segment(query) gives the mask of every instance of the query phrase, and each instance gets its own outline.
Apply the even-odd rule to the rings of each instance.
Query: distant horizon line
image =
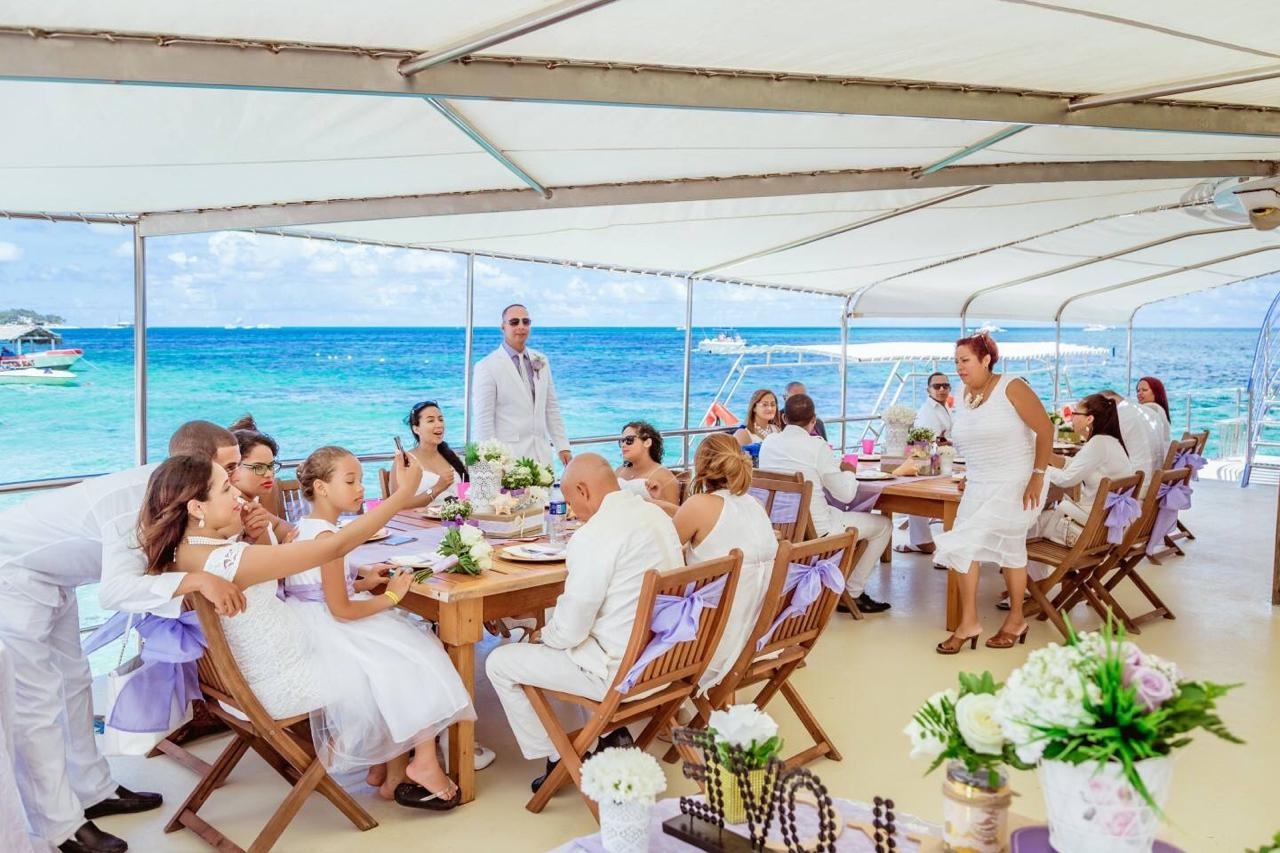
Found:
[[[167,329],[207,329],[229,331],[272,331],[286,329],[465,329],[465,325],[418,325],[282,324],[264,326],[241,326],[229,327],[224,324],[202,325],[148,325],[148,330]],[[683,330],[672,324],[623,325],[576,325],[540,324],[537,328],[556,329],[660,329]],[[697,325],[695,329],[726,329],[741,330],[758,329],[839,330],[837,326],[817,325],[792,326],[770,325],[735,325],[729,326]],[[1221,326],[1155,326],[1135,325],[1133,329],[1190,329],[1236,331],[1257,331],[1258,327],[1233,325]],[[122,325],[114,324],[106,325],[51,324],[54,328],[100,330],[121,330],[134,328],[134,324]],[[850,329],[944,329],[947,325],[903,325],[850,326]],[[1000,331],[1038,329],[1055,329],[1055,325],[1016,325]],[[1066,330],[1081,331],[1095,324],[1063,325]],[[1124,326],[1110,326],[1100,331],[1123,331]],[[473,327],[499,329],[496,324],[492,326],[486,324]]]

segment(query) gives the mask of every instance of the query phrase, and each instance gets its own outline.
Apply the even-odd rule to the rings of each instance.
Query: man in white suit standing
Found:
[[[557,399],[549,362],[544,354],[526,347],[532,324],[526,306],[514,303],[503,310],[502,317],[503,344],[475,365],[473,380],[473,410],[476,423],[474,437],[477,441],[497,439],[508,445],[517,458],[527,456],[545,464],[551,464],[553,446],[563,464],[567,465],[572,455]]]

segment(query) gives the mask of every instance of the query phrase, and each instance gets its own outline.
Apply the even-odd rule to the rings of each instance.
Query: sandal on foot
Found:
[[[406,782],[397,786],[395,793],[395,801],[402,806],[426,810],[447,811],[457,807],[461,802],[460,789],[455,785],[450,784],[450,791],[447,795],[433,792],[421,785],[411,782]]]
[[[1011,648],[1016,644],[1024,644],[1030,627],[1029,624],[1024,626],[1021,632],[1016,634],[1014,633],[1006,632],[1002,629],[988,639],[985,643],[985,647],[996,649],[1006,649]]]
[[[935,650],[938,654],[947,655],[954,655],[959,653],[967,642],[971,649],[976,649],[976,644],[979,634],[977,633],[967,637],[961,637],[954,633],[949,637],[935,646]]]
[[[918,546],[907,544],[902,544],[898,545],[895,545],[892,550],[897,553],[912,554],[931,554],[935,551],[926,551]]]

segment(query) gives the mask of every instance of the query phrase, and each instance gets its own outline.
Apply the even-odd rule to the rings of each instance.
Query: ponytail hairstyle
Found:
[[[457,474],[459,483],[469,481],[469,475],[463,462],[457,454],[445,441],[441,441],[437,449],[441,455]],[[439,404],[433,400],[425,400],[414,405],[405,419],[406,425],[410,427],[411,434],[417,445],[422,442],[414,430],[419,424],[422,412],[427,408],[433,408],[440,410]]]
[[[1101,435],[1108,435],[1118,440],[1123,448],[1128,452],[1121,433],[1118,405],[1116,400],[1101,393],[1096,393],[1083,398],[1080,402],[1087,413],[1093,417],[1092,429],[1090,438]]]
[[[297,476],[303,496],[309,501],[314,501],[315,495],[314,487],[317,481],[326,481],[334,475],[339,461],[347,457],[355,457],[350,451],[339,446],[329,445],[320,448],[311,453],[297,469]]]
[[[648,454],[655,463],[661,464],[664,452],[662,435],[656,428],[646,421],[637,420],[625,424],[623,429],[630,428],[635,429],[639,441],[649,440],[651,443],[648,449]]]
[[[993,371],[999,359],[998,345],[987,330],[982,330],[974,334],[958,339],[955,344],[957,348],[962,346],[968,348],[981,363],[984,356],[990,356],[990,361],[986,368]]]
[[[753,469],[751,459],[733,437],[725,433],[714,433],[707,436],[699,446],[694,458],[695,474],[691,484],[691,493],[696,494],[713,492],[720,489],[726,489],[735,495],[745,495],[751,486]]]
[[[264,446],[270,449],[274,458],[279,455],[279,445],[272,437],[260,431],[252,414],[246,414],[228,427],[238,444],[242,458],[247,455],[255,446]]]
[[[1156,403],[1163,409],[1167,420],[1171,420],[1167,394],[1164,384],[1161,380],[1153,376],[1144,376],[1140,378],[1139,382],[1146,382],[1151,390]]]
[[[209,499],[213,473],[211,460],[203,456],[187,454],[169,457],[157,467],[150,476],[143,503],[138,516],[137,529],[140,546],[146,558],[148,574],[158,574],[171,570],[189,521],[188,501],[205,501]]]

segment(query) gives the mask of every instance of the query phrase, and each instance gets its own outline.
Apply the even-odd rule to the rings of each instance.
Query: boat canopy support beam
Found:
[[[133,302],[134,380],[134,403],[135,461],[137,465],[145,465],[148,461],[148,379],[147,356],[147,288],[146,265],[146,238],[135,225],[133,229],[133,253],[134,275]]]
[[[438,98],[426,96],[425,101],[441,115],[481,148],[504,168],[544,198],[551,198],[551,191],[515,162],[455,108]]]

